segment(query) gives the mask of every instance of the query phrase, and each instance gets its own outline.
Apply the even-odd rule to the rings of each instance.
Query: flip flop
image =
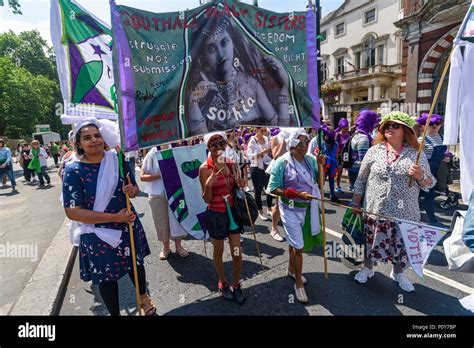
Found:
[[[185,258],[189,256],[189,252],[185,249],[183,248],[185,247],[180,247],[182,248],[176,249],[176,253],[182,258]]]
[[[164,249],[163,251],[162,249],[159,255],[159,259],[161,260],[165,260],[168,259],[169,256],[171,252],[171,250],[169,250],[165,253]]]

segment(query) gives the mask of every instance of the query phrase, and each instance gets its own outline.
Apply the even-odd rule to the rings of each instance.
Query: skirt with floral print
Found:
[[[409,265],[406,250],[400,234],[396,226],[395,222],[384,220],[375,220],[366,216],[364,219],[364,232],[366,240],[366,258],[374,262],[381,262],[385,263],[390,262],[393,264],[399,264],[404,269]]]

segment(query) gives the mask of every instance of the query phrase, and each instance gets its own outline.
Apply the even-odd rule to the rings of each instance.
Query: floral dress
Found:
[[[121,237],[122,241],[118,247],[114,249],[110,245],[99,238],[93,233],[81,235],[79,246],[80,268],[80,278],[85,281],[92,281],[95,285],[103,282],[116,281],[131,271],[132,265],[130,238],[128,223],[103,223],[94,225],[100,227],[121,230],[123,231]],[[79,162],[75,162],[66,166],[63,182],[63,204],[65,208],[80,206],[86,209],[93,210],[100,164],[91,164]],[[137,258],[137,263],[142,266],[145,256],[149,255],[150,251],[142,225],[137,217],[133,224],[133,228]],[[126,207],[126,197],[122,190],[123,181],[120,177],[113,196],[104,213],[116,213]],[[129,172],[132,184],[137,184],[128,164],[124,162],[125,177]],[[132,205],[132,210],[136,213]]]
[[[409,187],[410,176],[408,174],[409,169],[416,161],[417,150],[405,145],[399,156],[395,157],[388,150],[385,144],[378,144],[369,149],[362,162],[357,180],[355,184],[354,193],[364,196],[363,208],[369,212],[414,222],[420,222],[420,212],[418,200],[420,188],[415,179]],[[364,219],[364,230],[366,238],[366,258],[374,262],[376,261],[398,263],[402,268],[406,268],[408,261],[406,250],[401,236],[394,221],[367,214]],[[422,190],[428,190],[436,184],[436,180],[431,174],[429,164],[425,154],[421,153],[419,164],[427,176],[431,177],[434,183]]]

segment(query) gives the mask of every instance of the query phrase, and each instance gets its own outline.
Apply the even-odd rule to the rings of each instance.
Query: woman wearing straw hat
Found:
[[[112,121],[88,118],[74,127],[75,148],[80,159],[71,162],[64,168],[63,185],[63,204],[67,217],[72,221],[70,235],[72,243],[79,247],[80,278],[98,285],[100,294],[111,315],[120,315],[118,284],[119,279],[128,274],[133,282],[135,277],[129,227],[132,222],[136,254],[138,284],[142,308],[146,315],[155,315],[156,307],[147,292],[144,259],[150,252],[144,230],[133,208],[129,213],[126,208],[126,193],[133,199],[139,192],[133,172],[126,162],[123,163],[125,175],[130,177],[130,184],[120,174],[118,155],[113,151],[105,151],[106,146],[112,148],[119,143],[119,137],[114,130]]]
[[[407,254],[402,238],[393,220],[384,219],[370,213],[416,222],[420,222],[420,213],[418,199],[420,188],[426,191],[435,185],[436,179],[432,176],[426,155],[422,153],[418,165],[416,161],[418,144],[413,128],[416,122],[407,114],[399,112],[391,112],[383,117],[378,128],[379,132],[374,140],[374,146],[369,149],[362,162],[356,183],[352,205],[354,214],[360,214],[360,208],[363,200],[363,207],[367,212],[364,221],[364,230],[366,242],[364,267],[355,276],[355,280],[360,283],[364,283],[374,276],[373,266],[374,262],[391,262],[393,266],[390,276],[404,291],[411,292],[415,290],[413,285],[405,275],[404,270],[409,266]],[[410,178],[414,180],[410,187]]]
[[[205,219],[207,231],[212,239],[213,247],[213,257],[215,268],[219,278],[218,285],[219,291],[226,300],[235,301],[241,304],[245,301],[245,297],[242,291],[240,283],[240,278],[242,266],[242,254],[240,242],[240,235],[243,231],[243,227],[236,224],[232,217],[235,216],[234,207],[234,192],[235,184],[243,188],[244,180],[235,178],[237,171],[232,162],[224,157],[224,152],[227,145],[227,138],[225,132],[217,132],[204,135],[204,141],[210,152],[208,159],[199,167],[199,176],[203,194],[203,199],[208,205]],[[225,275],[223,261],[224,242],[225,238],[229,239],[232,258],[233,281],[232,288],[228,284]]]
[[[318,166],[316,158],[307,154],[309,141],[309,136],[303,128],[292,131],[288,139],[289,152],[277,159],[273,166],[269,183],[269,189],[274,195],[279,196],[279,206],[281,218],[286,234],[286,239],[289,245],[289,264],[287,275],[295,280],[294,288],[297,300],[303,303],[309,302],[305,290],[304,285],[306,281],[302,274],[303,262],[303,251],[311,251],[316,244],[320,243],[319,203],[311,197],[321,198],[318,187]]]

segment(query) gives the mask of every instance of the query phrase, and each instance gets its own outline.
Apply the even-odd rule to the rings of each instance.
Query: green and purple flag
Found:
[[[119,118],[123,148],[128,151],[148,147],[214,131],[223,131],[239,126],[275,126],[319,128],[320,112],[318,89],[316,38],[316,20],[314,12],[310,9],[306,12],[278,13],[233,0],[216,0],[194,9],[178,12],[156,13],[117,4],[111,0],[111,12],[114,47],[113,61],[119,109]]]
[[[114,100],[115,92],[112,59],[112,37],[110,28],[105,24],[72,0],[51,0],[51,33],[53,45],[56,56],[57,66],[61,89],[65,107],[63,113],[69,116],[94,116],[98,118],[117,120],[116,104]]]

